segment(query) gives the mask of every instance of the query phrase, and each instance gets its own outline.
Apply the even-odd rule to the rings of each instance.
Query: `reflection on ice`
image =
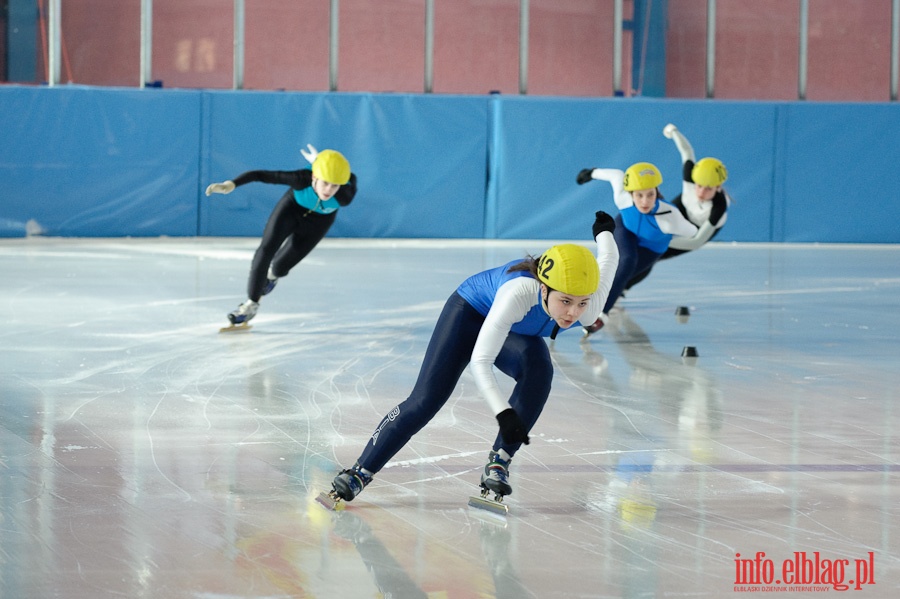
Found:
[[[226,313],[238,302],[255,240],[71,240],[37,238],[0,242],[5,320],[0,340],[0,597],[383,597],[721,597],[735,591],[735,556],[763,552],[778,564],[801,551],[850,561],[871,557],[877,574],[868,596],[891,596],[898,576],[898,376],[897,247],[710,246],[654,270],[654,276],[624,299],[606,328],[586,340],[562,334],[551,346],[555,370],[552,395],[527,448],[518,453],[509,473],[514,489],[506,522],[485,521],[465,505],[477,488],[482,457],[497,428],[467,373],[444,411],[407,446],[344,515],[330,514],[312,501],[345,462],[354,459],[378,417],[407,395],[446,293],[470,273],[543,248],[547,242],[507,242],[326,240],[266,301],[250,332],[232,337],[218,334]],[[691,365],[681,358],[684,346],[696,347],[701,357]],[[690,319],[682,324],[672,310],[690,305]]]

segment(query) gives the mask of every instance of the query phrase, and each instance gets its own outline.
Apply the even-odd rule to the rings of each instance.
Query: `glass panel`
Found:
[[[706,60],[707,0],[679,0],[668,2],[668,24],[666,34],[666,96],[677,98],[704,98],[706,94]]]
[[[166,88],[233,88],[233,2],[225,0],[153,0],[152,80],[161,81]]]
[[[799,0],[755,0],[751,3],[744,0],[717,0],[716,40],[715,99],[797,100],[798,96],[799,54]]]
[[[140,82],[140,30],[141,0],[66,0],[61,3],[61,53],[60,84],[71,83],[102,86],[138,86]]]
[[[613,59],[614,3],[608,0],[530,0],[530,22],[527,91],[529,95],[610,96],[613,92]],[[623,50],[623,57],[629,53]]]
[[[814,0],[809,3],[809,26],[807,99],[823,101],[890,101],[891,0]]]
[[[716,99],[793,100],[798,98],[800,0],[717,0],[714,95]],[[812,0],[809,4],[809,43],[807,99],[824,101],[890,101],[891,0]],[[701,98],[706,96],[707,0],[623,0],[622,85],[625,95],[663,95],[675,98]],[[531,0],[527,92],[532,95],[611,96],[613,89],[613,0]],[[519,0],[435,0],[434,92],[483,94],[493,90],[512,95],[519,92]],[[342,91],[403,92],[418,93],[424,90],[425,0],[340,0],[338,88]],[[323,0],[245,0],[244,88],[326,91],[329,85],[329,1]],[[233,0],[153,0],[152,78],[167,87],[231,88],[233,84]],[[61,10],[60,83],[110,86],[136,86],[140,79],[140,0],[63,0]],[[39,83],[47,81],[49,0],[22,0],[6,0],[0,15],[0,81]]]
[[[444,1],[436,0],[435,5],[434,79],[434,92],[442,93],[482,94],[497,91],[507,94],[518,94],[519,53],[518,49],[519,23],[519,0],[462,0]]]
[[[2,28],[0,35],[0,59],[3,63],[0,67],[0,81],[24,84],[42,83],[47,81],[47,28],[48,14],[45,0],[36,3],[32,0],[5,0],[0,5],[0,24]]]
[[[245,51],[244,88],[249,89],[272,90],[281,89],[303,91],[329,91],[329,53],[330,3],[326,0],[248,0],[245,4]],[[341,31],[339,39],[347,34]]]
[[[338,89],[342,91],[407,92],[422,93],[424,88],[425,0],[396,0],[376,2],[369,0],[340,0],[340,15]],[[436,13],[445,2],[437,1]]]

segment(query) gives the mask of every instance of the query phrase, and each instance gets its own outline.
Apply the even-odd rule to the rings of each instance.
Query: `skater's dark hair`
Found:
[[[525,259],[509,267],[507,272],[527,272],[531,274],[533,278],[546,285],[546,283],[543,283],[538,275],[538,267],[540,259],[540,256],[527,255]],[[548,286],[547,287],[549,291],[555,290]]]

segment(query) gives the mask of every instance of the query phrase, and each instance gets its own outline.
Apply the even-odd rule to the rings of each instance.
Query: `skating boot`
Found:
[[[503,496],[512,494],[512,489],[508,481],[508,469],[511,458],[508,460],[503,460],[499,453],[492,451],[489,454],[489,460],[485,467],[481,477],[481,486],[498,495]]]
[[[248,299],[235,310],[228,314],[229,321],[234,325],[246,324],[256,315],[259,305],[258,303]]]
[[[597,332],[602,329],[608,320],[608,315],[602,313],[599,318],[591,325],[583,327],[584,337],[588,337],[588,336]]]
[[[267,279],[265,285],[262,290],[260,294],[264,296],[267,295],[273,291],[277,283],[278,277],[273,274],[271,267],[270,267],[267,274]]]
[[[332,491],[325,493],[321,493],[316,500],[325,507],[332,510],[339,510],[344,508],[339,501],[352,501],[371,481],[374,475],[367,473],[357,462],[352,468],[344,470],[335,477],[332,483]]]
[[[509,512],[507,506],[502,503],[504,496],[512,494],[512,489],[508,481],[508,469],[511,459],[504,460],[498,452],[493,451],[489,452],[489,460],[485,467],[481,477],[481,497],[470,497],[469,502],[470,506],[488,510],[501,515],[505,515]],[[493,500],[487,497],[493,492]]]

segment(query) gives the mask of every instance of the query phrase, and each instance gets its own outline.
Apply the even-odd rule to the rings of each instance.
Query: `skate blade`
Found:
[[[237,325],[232,324],[228,326],[220,328],[219,331],[220,333],[239,332],[249,331],[253,326],[246,323],[242,323]]]
[[[504,517],[508,515],[508,506],[500,502],[478,496],[469,496],[468,506],[483,510],[496,515]]]
[[[335,496],[328,492],[321,492],[316,498],[316,502],[318,503],[330,511],[343,511],[346,507],[344,503],[340,498]]]

